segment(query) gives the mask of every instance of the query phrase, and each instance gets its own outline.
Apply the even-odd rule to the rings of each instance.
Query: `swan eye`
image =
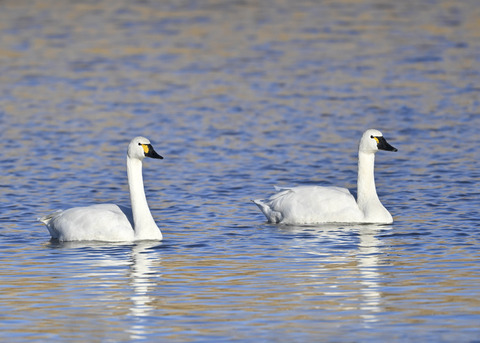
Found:
[[[142,146],[143,149],[145,154],[148,154],[150,149],[149,145],[147,144],[138,143],[139,146]]]

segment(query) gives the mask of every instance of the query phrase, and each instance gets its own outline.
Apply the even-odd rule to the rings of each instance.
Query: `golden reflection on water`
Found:
[[[6,269],[0,270],[0,276],[11,288],[2,290],[4,305],[12,309],[10,316],[17,317],[25,310],[42,319],[31,332],[61,333],[68,338],[68,328],[91,327],[93,337],[102,336],[102,332],[118,339],[125,339],[124,334],[128,333],[131,339],[144,339],[156,331],[151,321],[168,321],[170,338],[179,338],[188,323],[205,323],[196,329],[200,335],[216,335],[226,329],[216,327],[221,323],[235,327],[236,320],[248,320],[253,326],[266,322],[271,329],[285,329],[315,334],[316,329],[309,324],[317,320],[320,311],[323,322],[342,320],[360,321],[367,328],[379,321],[388,313],[408,311],[411,323],[422,322],[422,317],[447,313],[451,302],[463,307],[467,314],[478,315],[479,301],[459,294],[450,295],[449,290],[461,290],[471,275],[449,269],[455,256],[465,256],[460,247],[443,252],[435,258],[446,260],[442,275],[436,270],[418,265],[431,263],[432,254],[409,256],[402,240],[389,239],[388,245],[378,236],[387,234],[394,228],[373,226],[357,228],[359,241],[356,249],[328,255],[318,249],[316,242],[323,242],[325,238],[338,239],[338,228],[286,228],[291,233],[307,233],[313,236],[308,240],[298,238],[298,248],[317,258],[287,263],[288,257],[280,255],[267,259],[254,253],[210,253],[203,257],[189,252],[187,247],[177,254],[166,254],[157,242],[136,244],[128,247],[87,243],[55,243],[51,248],[65,252],[62,270],[56,270],[51,261],[36,262],[30,258],[32,246],[23,248],[27,258],[21,259],[22,252],[16,252],[19,262],[15,276],[3,274]],[[410,273],[409,277],[391,275],[391,268]],[[430,283],[433,288],[424,288],[425,282]],[[117,322],[121,318],[127,318],[125,323]],[[235,333],[239,338],[244,337],[243,333]],[[281,313],[281,321],[275,320]],[[409,307],[414,302],[418,307]]]

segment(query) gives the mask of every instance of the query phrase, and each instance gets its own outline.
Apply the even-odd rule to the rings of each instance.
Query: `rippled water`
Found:
[[[209,341],[361,341],[480,341],[479,195],[480,8],[475,0],[392,1],[178,1],[16,1],[0,2],[0,114],[1,136],[0,257],[0,340],[5,341]],[[379,196],[396,220],[392,226],[278,226],[269,224],[250,200],[271,195],[274,185],[328,184],[356,188],[356,151],[361,132],[370,127],[379,128],[399,153],[377,153],[376,177]],[[35,219],[53,210],[92,203],[111,202],[128,205],[124,152],[131,137],[145,135],[166,159],[145,161],[144,176],[149,204],[165,238],[159,243],[118,244],[50,242],[47,230]]]

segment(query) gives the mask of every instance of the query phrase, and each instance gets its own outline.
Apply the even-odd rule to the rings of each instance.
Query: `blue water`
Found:
[[[104,0],[92,2],[38,0],[34,2],[3,1],[0,5],[0,169],[0,341],[128,342],[133,341],[206,342],[234,341],[251,342],[401,342],[405,341],[472,342],[480,340],[480,209],[479,173],[480,9],[476,1],[295,1],[229,2]],[[347,187],[355,191],[357,143],[363,131],[369,127],[380,129],[398,153],[378,152],[376,160],[377,193],[394,218],[393,226],[282,226],[269,224],[250,200],[271,195],[274,187],[316,184]],[[129,205],[124,158],[129,140],[138,135],[147,136],[165,160],[145,160],[144,182],[152,213],[164,235],[163,242],[134,244],[74,243],[51,242],[47,229],[35,219],[57,209],[106,202]]]

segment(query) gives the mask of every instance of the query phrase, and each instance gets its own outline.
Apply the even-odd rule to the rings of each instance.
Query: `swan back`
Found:
[[[261,210],[267,218],[269,222],[275,223],[292,224],[304,224],[319,223],[340,222],[344,223],[349,222],[362,222],[363,216],[355,200],[347,188],[334,187],[312,186],[300,186],[298,187],[277,189],[279,192],[273,195],[267,200],[253,200]]]
[[[123,211],[116,204],[100,204],[84,207],[77,207],[55,212],[40,219],[47,227],[53,239],[57,239],[61,241],[85,241],[89,240],[100,241],[133,241],[134,237],[134,231],[131,222]]]

